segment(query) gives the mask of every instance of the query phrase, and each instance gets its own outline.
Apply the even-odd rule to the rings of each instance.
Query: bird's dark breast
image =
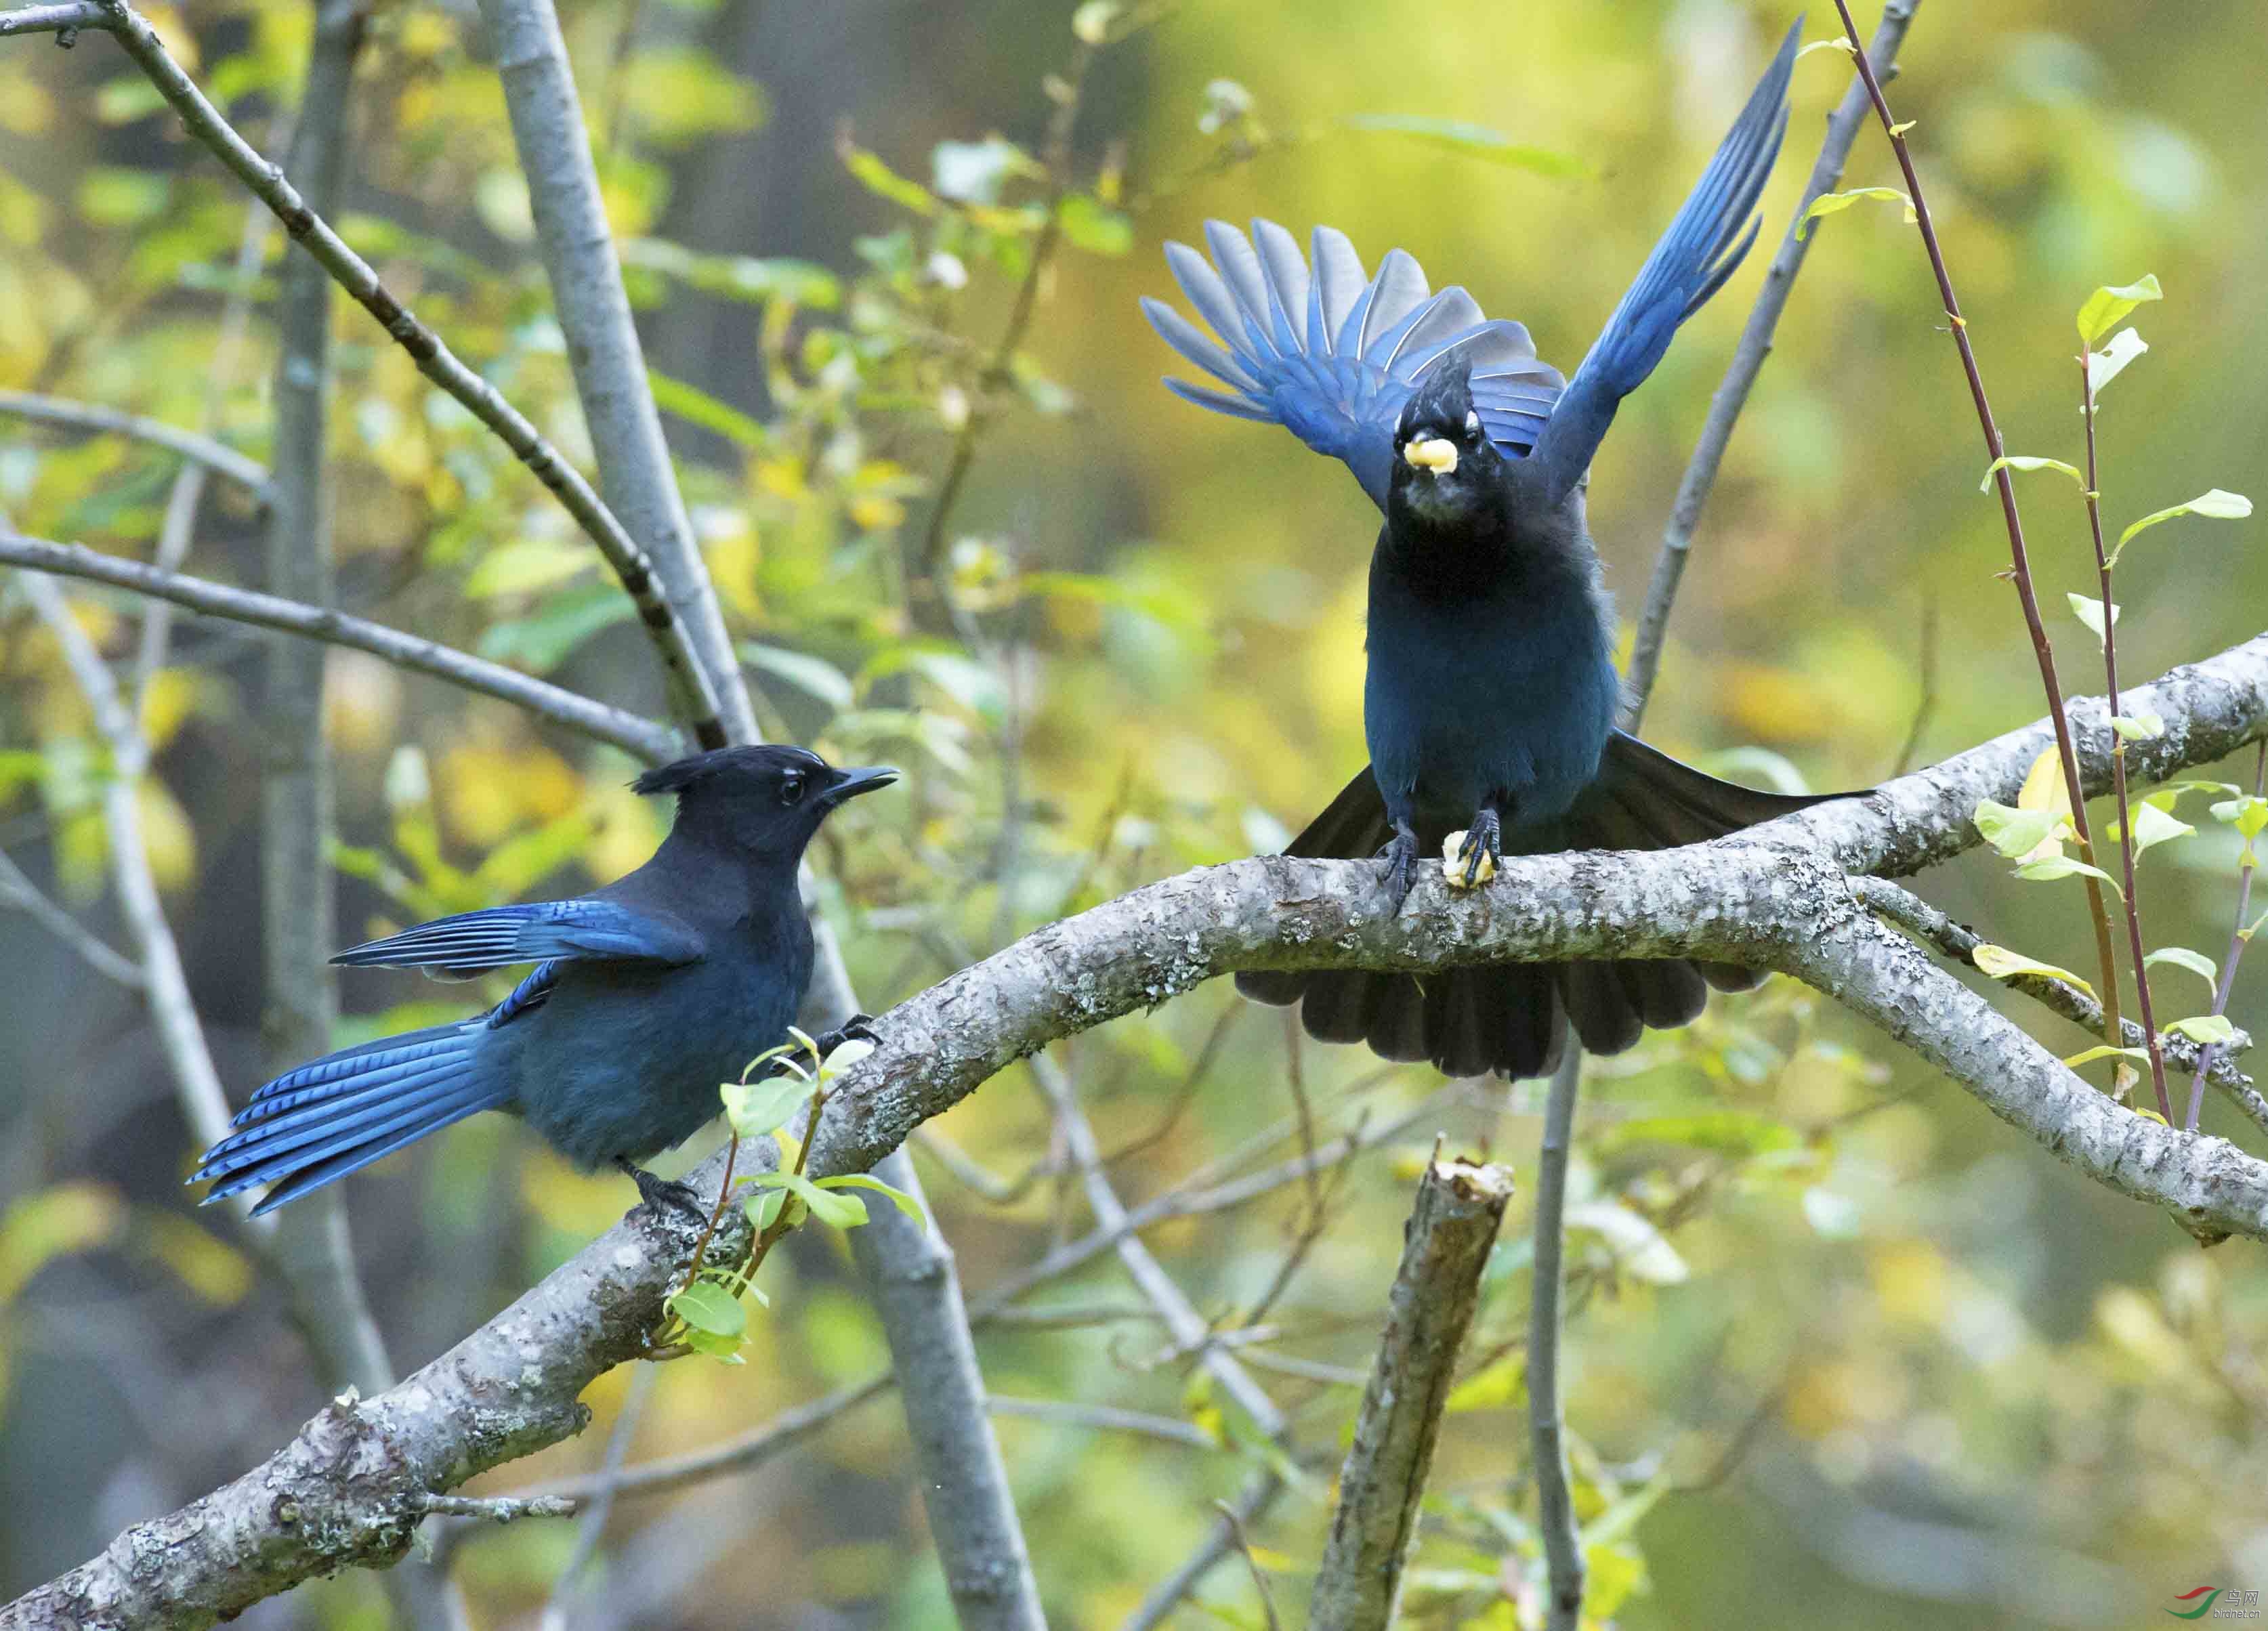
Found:
[[[526,1119],[580,1166],[593,1167],[622,1156],[638,1160],[683,1142],[721,1113],[720,1085],[737,1078],[757,1055],[784,1042],[811,969],[809,931],[798,914],[799,944],[768,944],[678,967],[643,969],[622,965],[571,964],[563,968],[559,987],[545,1007],[497,1036],[526,1027],[517,1066],[519,1105]],[[556,1040],[562,1035],[606,1038],[602,1047],[562,1050]]]
[[[1513,830],[1556,819],[1594,777],[1618,705],[1618,687],[1595,606],[1578,584],[1561,593],[1517,595],[1501,587],[1469,586],[1460,597],[1434,593],[1373,574],[1365,724],[1372,760],[1390,812],[1410,818],[1429,846],[1448,831],[1465,826],[1483,802],[1509,797],[1503,812]]]

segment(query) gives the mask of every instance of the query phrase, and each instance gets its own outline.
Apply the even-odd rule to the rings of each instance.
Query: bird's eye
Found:
[[[784,805],[793,805],[799,803],[804,795],[805,786],[803,779],[799,775],[791,775],[784,779],[780,785],[780,797]]]
[[[1476,410],[1469,410],[1464,421],[1464,429],[1468,434],[1477,433],[1482,426]]]

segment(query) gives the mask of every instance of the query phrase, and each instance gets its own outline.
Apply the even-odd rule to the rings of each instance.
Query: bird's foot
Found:
[[[1493,809],[1484,806],[1476,815],[1470,828],[1452,847],[1445,860],[1445,876],[1452,887],[1469,890],[1488,882],[1494,875],[1501,861],[1499,818]]]
[[[1414,884],[1414,869],[1418,846],[1414,832],[1402,826],[1382,853],[1385,861],[1384,879],[1392,904],[1392,913],[1398,914]]]
[[[856,1040],[879,1045],[880,1038],[873,1027],[877,1022],[873,1016],[859,1011],[852,1015],[839,1026],[823,1033],[814,1040],[822,1059],[848,1041]]]
[[[616,1157],[613,1164],[636,1184],[641,1198],[640,1205],[659,1217],[669,1210],[675,1209],[697,1223],[707,1223],[709,1209],[697,1191],[686,1183],[664,1179],[637,1165],[626,1157]]]

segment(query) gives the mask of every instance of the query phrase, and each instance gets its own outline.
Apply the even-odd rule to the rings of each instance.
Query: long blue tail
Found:
[[[209,1150],[189,1181],[214,1183],[202,1204],[210,1204],[261,1183],[275,1185],[253,1210],[255,1216],[268,1212],[469,1115],[508,1102],[512,1095],[486,1078],[474,1051],[486,1024],[477,1018],[376,1040],[316,1060],[265,1084],[233,1120],[238,1130]]]

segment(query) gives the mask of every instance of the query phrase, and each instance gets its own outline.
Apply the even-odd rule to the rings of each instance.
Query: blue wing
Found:
[[[1314,229],[1310,261],[1285,228],[1256,219],[1249,239],[1222,222],[1208,221],[1204,230],[1212,261],[1181,243],[1167,245],[1167,261],[1184,294],[1219,337],[1218,342],[1164,302],[1145,298],[1141,307],[1160,337],[1226,389],[1167,378],[1167,386],[1189,400],[1233,416],[1285,425],[1314,450],[1342,459],[1381,510],[1386,503],[1396,417],[1426,370],[1453,351],[1470,359],[1474,401],[1490,437],[1513,457],[1528,453],[1563,388],[1559,372],[1536,359],[1529,334],[1519,322],[1488,320],[1462,287],[1432,293],[1418,263],[1400,249],[1390,251],[1370,278],[1347,237],[1328,226]]]
[[[1658,364],[1677,327],[1712,297],[1738,267],[1755,241],[1760,222],[1749,218],[1778,156],[1787,120],[1786,97],[1801,27],[1800,19],[1696,186],[1615,311],[1560,399],[1535,447],[1534,456],[1547,474],[1546,490],[1554,503],[1581,481],[1622,398],[1636,389]]]
[[[674,915],[655,910],[633,908],[608,900],[585,897],[571,900],[501,907],[447,917],[339,952],[330,959],[334,964],[356,966],[428,967],[461,973],[549,960],[587,959],[679,965],[702,957],[706,945],[701,933]]]

